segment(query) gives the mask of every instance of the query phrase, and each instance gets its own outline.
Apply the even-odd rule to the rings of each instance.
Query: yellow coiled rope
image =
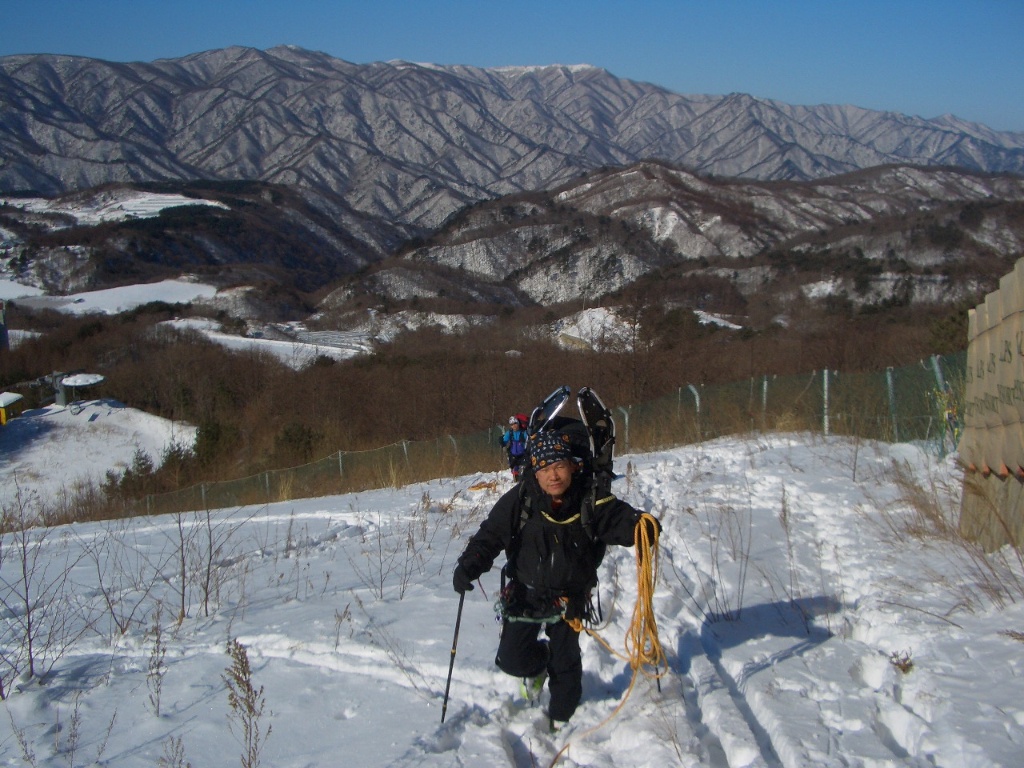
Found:
[[[633,673],[628,689],[614,711],[600,723],[579,736],[583,738],[597,731],[619,714],[629,697],[640,673],[649,679],[658,680],[668,671],[664,653],[659,639],[653,605],[653,597],[659,571],[659,524],[653,516],[643,513],[637,523],[635,529],[635,547],[637,582],[637,597],[631,621],[625,637],[626,656],[618,653],[594,631],[585,627],[580,619],[566,620],[576,632],[585,631],[616,657],[629,663]],[[571,745],[571,741],[565,744],[550,763],[549,768],[554,766]],[[653,673],[644,667],[654,667]]]
[[[654,592],[659,573],[659,525],[654,516],[644,513],[638,522],[635,530],[637,581],[638,594],[630,626],[626,636],[626,649],[631,667],[634,671],[639,670],[652,679],[660,679],[663,673],[659,671],[665,659],[658,635],[658,630],[653,605]],[[644,671],[645,664],[655,668],[654,675]]]

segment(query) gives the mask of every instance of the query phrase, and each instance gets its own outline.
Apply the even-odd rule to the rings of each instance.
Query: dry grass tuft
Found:
[[[908,651],[895,651],[890,654],[889,660],[892,665],[903,674],[908,674],[914,669],[914,663]]]

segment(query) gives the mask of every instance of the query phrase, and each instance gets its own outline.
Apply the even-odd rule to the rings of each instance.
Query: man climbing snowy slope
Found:
[[[641,513],[611,494],[607,487],[595,496],[591,491],[595,479],[583,470],[589,463],[585,445],[573,436],[581,422],[570,420],[561,428],[536,432],[529,437],[527,467],[520,482],[498,500],[459,558],[452,580],[457,593],[473,590],[473,581],[489,570],[502,550],[507,560],[502,572],[502,627],[496,659],[497,666],[507,674],[526,679],[528,689],[538,693],[546,675],[551,698],[547,712],[553,730],[573,716],[582,696],[582,666],[578,620],[588,618],[597,571],[608,544],[632,547]],[[544,628],[547,640],[539,637]]]

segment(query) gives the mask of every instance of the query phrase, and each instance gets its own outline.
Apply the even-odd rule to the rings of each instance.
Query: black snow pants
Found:
[[[547,670],[550,695],[548,714],[553,720],[568,721],[575,711],[582,697],[582,664],[579,633],[563,620],[548,624],[511,620],[504,618],[495,662],[502,671],[514,677],[534,677]],[[546,629],[547,641],[541,640],[539,636],[541,629]]]

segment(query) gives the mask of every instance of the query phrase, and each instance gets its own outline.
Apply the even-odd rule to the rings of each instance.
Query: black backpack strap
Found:
[[[502,571],[503,577],[507,569],[510,575],[515,571],[515,563],[518,556],[521,543],[521,530],[531,515],[533,510],[532,499],[525,489],[527,478],[520,479],[518,490],[517,509],[511,516],[511,527],[509,545],[506,551],[506,564]]]

